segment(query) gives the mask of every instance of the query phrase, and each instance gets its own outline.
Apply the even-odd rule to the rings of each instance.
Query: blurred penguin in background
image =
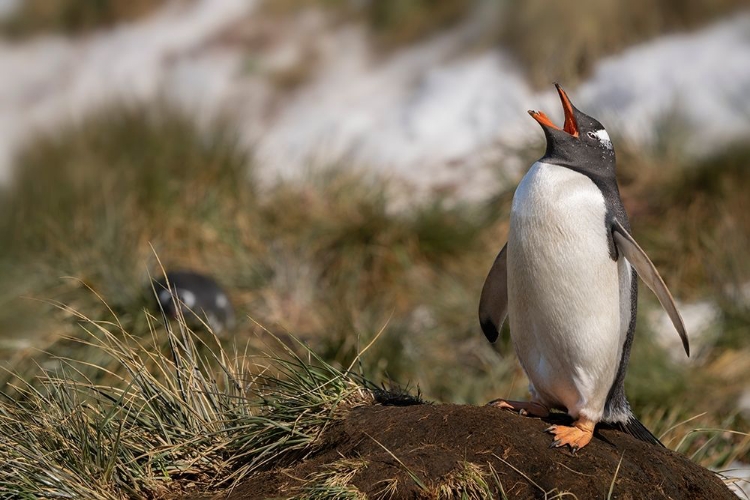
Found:
[[[164,277],[153,280],[153,285],[159,307],[168,317],[176,318],[181,314],[190,325],[199,325],[203,322],[207,323],[214,333],[219,334],[234,326],[234,311],[227,295],[215,280],[208,276],[187,270],[166,272]]]

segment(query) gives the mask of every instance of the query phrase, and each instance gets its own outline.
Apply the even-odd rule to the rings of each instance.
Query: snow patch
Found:
[[[21,0],[0,0],[0,20],[8,17],[12,14],[19,8]]]
[[[745,137],[750,131],[750,38],[750,12],[715,24],[695,33],[664,36],[625,51],[620,55],[603,60],[597,65],[593,75],[576,93],[594,116],[600,116],[610,131],[617,130],[639,144],[654,141],[658,123],[662,118],[675,110],[692,125],[691,134],[685,142],[697,152],[704,153],[718,150],[728,141]]]
[[[142,99],[152,97],[160,92],[183,99],[187,103],[198,106],[207,103],[213,112],[224,101],[228,81],[236,74],[239,61],[238,54],[220,57],[209,53],[198,59],[190,52],[202,46],[239,17],[250,12],[256,2],[249,0],[200,0],[184,4],[170,4],[150,17],[80,39],[45,37],[18,44],[0,43],[0,73],[3,77],[0,87],[0,181],[7,179],[9,165],[15,149],[27,134],[36,129],[50,129],[62,120],[78,117],[100,104],[116,99]]]
[[[33,129],[53,127],[62,120],[80,116],[106,100],[166,96],[181,102],[205,117],[228,111],[237,120],[244,138],[256,147],[262,177],[295,176],[308,171],[311,163],[325,164],[342,158],[399,179],[420,190],[453,190],[463,197],[482,197],[493,192],[503,176],[525,167],[506,151],[524,149],[543,140],[540,129],[526,116],[525,109],[542,108],[557,122],[562,122],[562,112],[554,89],[535,93],[506,53],[495,48],[458,57],[468,37],[464,26],[378,59],[374,56],[364,28],[351,26],[328,30],[317,21],[278,33],[273,28],[258,26],[253,33],[265,30],[297,49],[278,44],[255,52],[270,68],[287,60],[312,42],[297,32],[319,29],[313,42],[321,55],[311,80],[289,95],[277,95],[265,76],[247,69],[248,47],[241,43],[215,42],[235,28],[240,19],[251,19],[256,0],[198,0],[188,3],[170,4],[150,17],[78,40],[51,37],[15,44],[0,43],[0,181],[7,179],[8,167],[17,146]],[[607,124],[608,131],[646,145],[655,139],[660,120],[676,108],[693,126],[684,142],[699,153],[720,149],[727,141],[750,134],[750,14],[746,13],[690,34],[664,36],[599,62],[590,80],[569,91],[578,107]]]
[[[666,312],[662,308],[651,310],[647,315],[647,319],[654,334],[656,341],[668,352],[671,359],[676,362],[683,363],[698,359],[702,350],[706,348],[713,339],[711,334],[716,332],[714,331],[721,316],[720,308],[714,303],[709,301],[703,301],[691,303],[681,303],[676,301],[677,308],[682,316],[689,338],[691,349],[691,358],[686,358],[681,340]]]
[[[726,478],[725,482],[729,488],[731,490],[740,498],[746,498],[750,497],[750,464],[737,461],[735,461],[728,466],[725,470],[719,471],[722,476]]]
[[[310,158],[326,159],[348,156],[365,163],[374,169],[397,174],[422,187],[454,182],[465,187],[468,195],[479,195],[496,186],[491,175],[478,167],[499,144],[521,149],[539,141],[541,133],[523,112],[530,108],[542,108],[562,122],[562,112],[554,90],[533,93],[519,70],[502,51],[494,50],[457,59],[450,56],[460,37],[451,33],[403,50],[383,62],[372,63],[362,32],[350,31],[339,35],[334,56],[330,56],[320,79],[301,92],[279,112],[260,144],[263,160],[275,170],[285,173],[297,173]],[[693,126],[685,140],[699,154],[719,150],[726,142],[750,134],[750,105],[747,97],[750,87],[750,15],[741,15],[689,35],[667,35],[599,62],[590,80],[571,92],[578,107],[608,123],[609,130],[643,145],[654,141],[661,120],[676,109]]]

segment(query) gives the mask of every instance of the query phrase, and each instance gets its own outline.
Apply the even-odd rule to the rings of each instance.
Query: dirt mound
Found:
[[[401,407],[375,405],[352,410],[344,420],[330,427],[321,438],[321,447],[304,460],[284,468],[258,473],[232,491],[213,497],[231,500],[300,497],[315,498],[474,498],[486,497],[523,499],[552,498],[563,492],[573,493],[578,500],[611,498],[622,499],[660,498],[683,499],[732,499],[736,498],[714,474],[674,452],[645,443],[613,429],[599,429],[592,443],[574,455],[567,450],[550,449],[551,437],[543,432],[547,425],[567,420],[567,416],[558,415],[545,419],[526,417],[490,407],[421,404]],[[336,491],[341,496],[313,496],[326,491]]]

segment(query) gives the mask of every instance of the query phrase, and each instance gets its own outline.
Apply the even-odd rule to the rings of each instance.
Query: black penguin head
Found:
[[[212,328],[214,333],[218,335],[226,328],[231,328],[234,324],[234,312],[227,295],[212,277],[188,270],[168,271],[163,277],[152,281],[152,291],[156,293],[157,305],[157,311],[161,311],[171,318],[183,317],[192,328],[200,328],[204,321]]]
[[[609,174],[614,175],[615,161],[615,155],[612,143],[603,125],[595,119],[583,113],[575,107],[559,84],[555,84],[563,106],[565,117],[564,125],[562,129],[553,124],[544,112],[530,110],[529,114],[542,126],[547,142],[547,150],[542,160],[549,163],[565,166],[591,174],[605,175]]]

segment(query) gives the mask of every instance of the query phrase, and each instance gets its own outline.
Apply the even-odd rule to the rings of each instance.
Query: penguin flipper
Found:
[[[654,293],[669,316],[681,339],[685,352],[689,356],[689,343],[684,323],[672,296],[663,280],[653,264],[646,254],[619,221],[613,220],[613,237],[618,250],[622,253],[631,265],[635,268],[637,273],[644,282]]]
[[[479,319],[482,330],[489,341],[494,343],[497,339],[501,328],[507,316],[508,308],[507,269],[507,242],[497,256],[493,264],[485,281],[482,291],[479,306]]]

